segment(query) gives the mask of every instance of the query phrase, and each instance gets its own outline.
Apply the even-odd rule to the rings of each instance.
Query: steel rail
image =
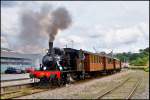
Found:
[[[135,92],[135,91],[142,81],[142,80],[139,79],[139,80],[133,88],[132,90],[126,98],[126,99],[130,99],[133,95]]]
[[[1,84],[3,82],[10,82],[14,81],[27,80],[32,78],[18,78],[20,79],[15,79],[5,80],[1,80]]]
[[[105,92],[100,96],[97,97],[97,99],[100,99],[114,90],[118,88],[127,82],[130,78],[128,77],[126,80],[116,86]]]
[[[97,99],[101,99],[103,97],[107,95],[113,91],[120,87],[127,82],[129,82],[127,81],[131,78],[127,78],[127,79],[113,88],[112,88],[109,90],[105,92],[100,96],[97,97]],[[141,82],[140,78],[138,81],[129,94],[125,99],[130,99],[135,92],[135,91]]]
[[[96,78],[92,78],[84,80],[77,81],[74,83],[72,84],[80,84],[88,81],[92,81],[93,79],[102,78],[110,76],[111,75],[103,75],[105,76],[100,76],[99,78],[99,76]],[[50,90],[49,89],[53,89],[52,90],[56,88],[54,88],[50,87],[52,88],[46,89],[44,89],[40,91],[31,93],[32,94],[27,94],[16,96],[10,98],[6,98],[9,99],[16,98],[28,95],[30,95],[41,92],[46,91]],[[4,88],[8,87],[6,88],[12,87],[25,85],[31,85],[32,84],[34,89],[34,84],[36,84],[36,82],[34,83],[30,83],[28,84],[28,83],[16,85],[10,86],[1,87],[1,89]],[[20,91],[13,91],[9,92],[1,93],[1,95],[4,95],[7,94],[5,95],[9,94],[13,93],[11,94],[16,93]],[[58,88],[64,87],[65,86],[62,86]],[[32,85],[31,88],[32,90]],[[38,83],[38,82],[37,81],[37,83]],[[31,86],[29,86],[29,87],[30,87]]]

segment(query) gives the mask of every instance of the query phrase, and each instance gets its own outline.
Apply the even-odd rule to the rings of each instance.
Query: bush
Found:
[[[149,67],[145,67],[147,68],[144,68],[144,71],[149,72]]]
[[[146,65],[148,61],[148,57],[144,57],[142,58],[138,58],[130,62],[131,65],[138,66],[146,66]]]

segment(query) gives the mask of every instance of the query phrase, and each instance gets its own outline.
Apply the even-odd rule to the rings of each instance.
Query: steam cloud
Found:
[[[59,30],[63,30],[67,28],[71,25],[72,21],[71,17],[68,11],[63,7],[58,8],[53,10],[51,6],[45,6],[40,8],[40,11],[26,10],[21,14],[21,28],[22,28],[19,36],[20,42],[21,42],[23,46],[32,47],[36,46],[36,48],[38,47],[42,47],[47,39],[48,36],[49,38],[49,42],[53,42],[55,39],[55,37]]]

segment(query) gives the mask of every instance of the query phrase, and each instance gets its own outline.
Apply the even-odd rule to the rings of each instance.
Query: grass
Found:
[[[32,92],[30,90],[24,89],[23,88],[22,93],[23,95],[30,94]]]
[[[133,69],[139,69],[143,70],[146,66],[131,66],[128,68]]]
[[[149,67],[145,67],[144,70],[145,72],[149,72]]]
[[[132,66],[128,67],[131,69],[135,69],[144,70],[145,72],[149,72],[149,67],[147,66]]]

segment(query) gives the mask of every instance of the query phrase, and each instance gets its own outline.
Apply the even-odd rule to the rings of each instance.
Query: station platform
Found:
[[[13,81],[1,82],[1,87],[13,86],[18,85],[24,84],[33,83],[33,80],[31,79],[24,79],[26,80],[21,80]]]
[[[27,74],[1,74],[1,87],[13,86],[18,85],[32,83],[35,81],[36,82],[40,81],[37,79],[33,81],[34,80],[29,77],[29,73],[25,73]]]
[[[2,81],[11,80],[18,79],[29,78],[29,73],[24,73],[26,74],[1,74],[1,83]]]

